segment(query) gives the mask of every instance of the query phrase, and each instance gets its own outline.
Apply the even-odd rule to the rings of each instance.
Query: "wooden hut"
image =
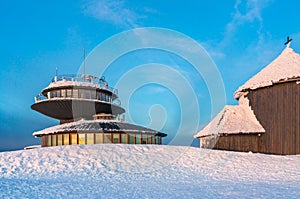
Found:
[[[235,92],[234,97],[239,101],[239,105],[235,106],[227,106],[202,130],[194,137],[200,139],[200,147],[225,150],[242,151],[249,151],[270,154],[291,155],[296,154],[300,154],[300,55],[296,53],[290,48],[289,44],[278,57],[243,85]]]

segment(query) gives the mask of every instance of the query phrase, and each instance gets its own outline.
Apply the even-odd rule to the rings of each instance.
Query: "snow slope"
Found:
[[[280,156],[221,151],[178,146],[132,145],[106,145],[81,145],[41,148],[23,151],[5,152],[0,153],[0,198],[242,198],[300,198],[300,156]]]

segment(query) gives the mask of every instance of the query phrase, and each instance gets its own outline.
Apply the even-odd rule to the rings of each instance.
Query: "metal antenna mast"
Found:
[[[83,63],[83,75],[85,75],[85,48],[83,48],[83,60],[84,58]]]

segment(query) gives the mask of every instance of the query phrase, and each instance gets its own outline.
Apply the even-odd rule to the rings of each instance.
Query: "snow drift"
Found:
[[[29,198],[117,198],[200,198],[204,197],[231,198],[249,197],[258,198],[272,197],[300,198],[300,156],[280,156],[210,150],[190,147],[147,145],[79,145],[43,148],[22,151],[6,152],[0,153],[0,198],[18,198],[22,197]]]

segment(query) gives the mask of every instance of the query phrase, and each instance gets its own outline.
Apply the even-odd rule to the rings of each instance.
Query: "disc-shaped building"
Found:
[[[41,137],[41,147],[80,144],[124,143],[125,144],[162,144],[162,139],[166,134],[144,127],[131,124],[125,122],[122,115],[125,111],[121,106],[119,99],[117,90],[109,86],[105,79],[83,74],[84,75],[67,75],[55,76],[49,86],[43,89],[40,95],[35,97],[35,102],[31,108],[47,116],[60,120],[60,125],[55,126],[32,133],[35,137]]]

